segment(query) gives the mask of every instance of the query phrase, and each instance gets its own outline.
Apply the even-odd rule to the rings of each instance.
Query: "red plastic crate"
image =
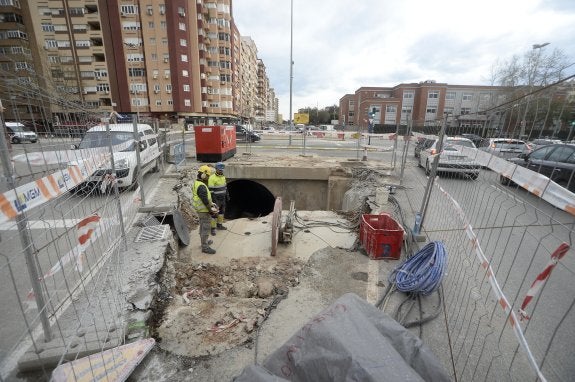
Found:
[[[367,252],[370,259],[399,259],[401,255],[401,251],[404,231],[401,225],[388,214],[381,214],[375,215],[367,214],[363,214],[360,224],[360,241],[362,245]]]

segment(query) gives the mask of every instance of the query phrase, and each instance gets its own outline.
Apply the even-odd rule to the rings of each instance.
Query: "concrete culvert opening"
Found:
[[[261,216],[265,216],[273,212],[275,197],[266,187],[254,181],[244,179],[240,179],[228,182],[227,187],[230,199],[226,206],[225,219],[230,220],[241,218],[252,218]]]

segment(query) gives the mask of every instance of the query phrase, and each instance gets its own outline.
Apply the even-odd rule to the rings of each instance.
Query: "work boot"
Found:
[[[224,226],[222,225],[224,224],[217,224],[217,229],[220,230],[226,230],[228,229]]]
[[[203,247],[202,249],[202,253],[209,254],[215,254],[216,252],[215,250],[209,247]]]
[[[216,228],[211,228],[211,235],[214,236],[216,235]]]

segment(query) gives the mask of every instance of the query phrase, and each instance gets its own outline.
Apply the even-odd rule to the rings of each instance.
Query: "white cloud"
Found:
[[[486,0],[480,2],[406,0],[394,2],[378,0],[293,0],[293,50],[294,72],[292,96],[294,113],[301,107],[324,107],[339,103],[340,98],[362,86],[388,86],[431,79],[452,84],[486,85],[490,69],[497,59],[505,60],[516,54],[523,55],[536,43],[551,42],[545,49],[560,49],[575,63],[575,3],[571,0]],[[252,37],[258,48],[258,56],[264,61],[270,82],[280,102],[280,111],[287,120],[289,115],[290,51],[290,0],[234,0],[233,15],[241,35]]]

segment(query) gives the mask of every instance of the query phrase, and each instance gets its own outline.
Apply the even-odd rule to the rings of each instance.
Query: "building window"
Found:
[[[141,77],[146,75],[146,70],[143,68],[129,68],[128,72],[130,77]]]
[[[167,29],[167,22],[165,21],[161,21],[160,24],[161,29]]]
[[[168,45],[168,39],[166,38],[162,38],[161,43],[163,45]]]
[[[461,115],[467,115],[471,113],[471,109],[470,108],[466,108],[465,107],[461,108]]]
[[[426,109],[426,113],[429,114],[436,114],[437,110],[435,107],[429,107]]]
[[[402,109],[402,114],[411,114],[412,111],[412,107],[403,106]]]
[[[184,31],[186,31],[186,24],[183,22],[179,22],[179,30]]]
[[[453,115],[454,109],[453,107],[444,107],[444,113],[448,114]]]
[[[56,40],[51,39],[47,39],[46,41],[45,39],[45,45],[44,43],[45,48],[49,49],[50,48],[57,48],[58,46],[58,44]]]
[[[473,100],[473,94],[471,93],[463,93],[463,96],[462,97],[463,101],[469,101]]]
[[[403,94],[403,98],[406,99],[413,99],[414,97],[414,91],[405,91]]]
[[[180,39],[180,46],[184,47],[187,46],[187,40],[185,39]]]
[[[120,8],[121,15],[126,16],[132,15],[136,15],[138,13],[137,10],[137,6],[135,5],[121,5]]]
[[[153,21],[149,21],[148,24],[148,28],[150,29],[154,29],[155,27],[155,25]]]
[[[151,53],[150,57],[152,61],[158,61],[158,57],[157,53]]]
[[[229,33],[221,32],[219,33],[218,34],[218,39],[221,41],[230,41],[230,35]]]
[[[439,91],[429,91],[428,94],[428,98],[431,99],[435,99],[439,98]]]
[[[188,62],[188,56],[183,54],[181,56],[181,61],[184,62]]]
[[[167,100],[167,105],[169,106],[173,106],[173,98],[172,100],[171,98]]]
[[[188,107],[192,106],[191,105],[191,100],[189,99],[185,99],[184,101],[184,105]]]
[[[53,25],[50,23],[42,23],[42,30],[45,32],[54,32],[54,25]]]
[[[160,4],[159,7],[159,13],[162,15],[164,15],[166,10],[165,5],[166,4]]]
[[[396,113],[397,109],[395,105],[386,105],[386,113]]]
[[[445,99],[448,100],[455,100],[456,98],[456,92],[449,91],[447,92],[446,93]]]
[[[185,77],[189,77],[189,71],[187,70],[182,70],[182,76]]]
[[[160,100],[156,100],[155,103],[155,105],[159,107],[160,106],[162,105],[162,101]]]
[[[185,17],[185,11],[184,7],[178,7],[178,14],[183,17]]]
[[[188,84],[184,84],[183,87],[183,91],[186,92],[190,92],[190,85]]]
[[[167,84],[165,89],[167,93],[168,92],[171,92],[172,90],[172,86],[171,84]]]

